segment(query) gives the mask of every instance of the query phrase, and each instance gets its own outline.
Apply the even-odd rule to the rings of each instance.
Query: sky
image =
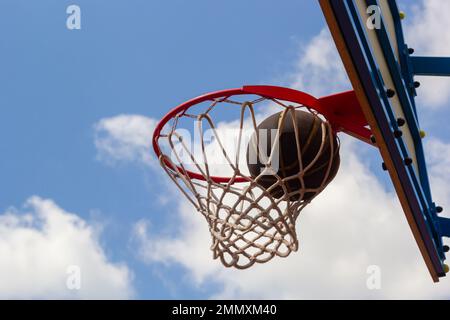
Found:
[[[242,272],[223,268],[210,254],[207,224],[177,191],[159,167],[150,147],[152,133],[156,123],[169,109],[186,100],[206,92],[252,84],[268,84],[288,86],[320,96],[351,88],[316,1],[231,0],[223,1],[141,0],[125,1],[1,0],[0,5],[0,155],[0,298],[141,299],[278,298],[284,299],[343,298],[448,298],[450,281],[432,285],[388,178],[380,169],[381,159],[376,150],[343,136],[342,166],[336,181],[302,215],[297,223],[301,246],[299,253]],[[425,145],[435,200],[450,205],[449,177],[450,141],[448,125],[450,94],[450,79],[425,79],[419,92],[418,103],[422,126],[429,133]],[[398,1],[408,16],[405,23],[406,37],[419,55],[450,55],[450,37],[442,32],[450,27],[445,15],[450,6],[437,0]],[[382,282],[380,290],[369,290],[366,285],[368,266],[380,266]],[[68,29],[66,8],[74,3],[81,9],[81,29]]]

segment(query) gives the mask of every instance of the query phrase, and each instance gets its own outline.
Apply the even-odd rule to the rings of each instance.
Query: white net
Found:
[[[212,239],[211,249],[215,259],[219,259],[227,267],[246,269],[257,263],[264,263],[276,256],[286,257],[293,251],[297,251],[299,246],[296,230],[296,221],[303,208],[324,189],[331,179],[334,157],[339,151],[339,143],[329,123],[313,110],[302,105],[296,105],[275,99],[240,95],[215,99],[195,106],[174,116],[165,126],[159,137],[158,143],[161,148],[160,164],[186,197],[204,217],[208,223]],[[250,143],[256,140],[256,144],[261,147],[257,125],[259,118],[254,111],[255,105],[260,105],[262,110],[274,110],[280,113],[280,123],[295,118],[286,115],[301,110],[312,114],[316,119],[320,119],[318,128],[321,138],[320,146],[307,164],[303,164],[305,141],[301,136],[302,132],[294,120],[295,143],[292,148],[297,156],[297,171],[288,176],[272,166],[277,158],[283,125],[279,125],[272,137],[273,143],[263,162],[264,166],[260,174],[256,176],[249,173],[248,160],[245,155]],[[305,177],[316,169],[319,160],[324,174],[319,184],[312,187],[305,182]],[[231,124],[222,123],[216,124],[213,120],[215,112],[220,113],[221,119],[240,119]],[[261,182],[269,177],[271,182],[269,187]],[[292,187],[292,181],[296,181],[296,188]],[[238,116],[233,118],[233,112]],[[327,158],[323,162],[324,154]]]

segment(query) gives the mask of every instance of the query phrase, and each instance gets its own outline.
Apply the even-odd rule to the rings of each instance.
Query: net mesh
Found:
[[[316,112],[308,107],[262,97],[233,96],[215,99],[198,105],[176,115],[164,128],[160,135],[158,143],[163,151],[159,159],[161,166],[186,197],[204,217],[208,223],[212,241],[211,249],[215,260],[219,258],[224,266],[245,269],[257,263],[265,263],[275,257],[286,257],[299,248],[296,230],[296,221],[300,213],[327,185],[327,177],[330,173],[332,165],[332,155],[339,151],[339,140],[336,140],[329,122]],[[320,129],[322,133],[321,145],[312,162],[304,168],[302,161],[301,131],[297,129],[294,120],[296,146],[300,170],[294,176],[282,177],[272,166],[282,130],[277,128],[271,152],[264,160],[265,168],[259,176],[251,176],[244,155],[251,137],[258,137],[257,130],[258,116],[255,112],[255,105],[261,105],[262,110],[280,112],[282,121],[287,121],[287,113],[299,110],[305,111],[320,119]],[[327,171],[322,183],[316,188],[305,188],[304,177],[325,150],[327,144],[331,147],[330,157],[326,162]],[[234,122],[232,134],[221,124],[217,124],[213,121],[214,111],[219,108],[220,115],[232,118],[231,112],[237,112],[239,120]],[[274,182],[270,188],[263,188],[259,181],[269,174]],[[301,189],[295,190],[289,187],[289,180],[298,179],[301,183]],[[197,141],[187,141],[186,136],[195,135],[190,126],[195,128]],[[274,198],[273,189],[283,190],[281,197]],[[305,193],[314,195],[305,200]],[[228,177],[220,180],[216,175]],[[192,172],[200,176],[193,177]]]

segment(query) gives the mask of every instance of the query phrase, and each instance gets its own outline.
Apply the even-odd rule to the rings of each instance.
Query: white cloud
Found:
[[[26,203],[27,212],[21,213],[14,209],[10,209],[0,215],[0,299],[46,299],[53,298],[76,299],[88,299],[97,298],[116,299],[131,298],[134,292],[131,285],[132,275],[126,265],[113,263],[109,261],[98,242],[96,230],[76,215],[65,211],[50,200],[43,199],[35,196],[29,199]],[[81,290],[69,290],[66,285],[69,276],[74,274],[67,273],[70,266],[79,266],[81,273]]]
[[[450,33],[446,31],[450,29],[450,20],[447,18],[450,11],[450,1],[426,0],[417,5],[411,6],[411,12],[405,22],[406,26],[405,30],[407,41],[410,47],[415,48],[415,55],[420,56],[445,56],[450,57]],[[418,80],[423,84],[418,91],[419,102],[421,106],[433,108],[446,107],[450,98],[450,78],[438,77],[418,77]]]
[[[99,159],[108,163],[120,161],[124,161],[142,163],[149,165],[154,161],[154,157],[150,152],[153,131],[156,125],[156,121],[150,118],[139,115],[119,115],[114,117],[102,119],[94,126],[95,132],[95,145],[97,149]]]
[[[180,203],[178,221],[179,226],[172,237],[161,238],[142,222],[136,226],[136,235],[141,243],[141,257],[149,263],[177,263],[183,265],[192,276],[193,282],[197,285],[204,285],[210,282],[220,283],[223,288],[214,297],[219,298],[307,299],[316,298],[419,298],[444,297],[449,288],[449,283],[433,284],[417,248],[402,211],[394,194],[385,190],[374,175],[368,171],[365,161],[356,155],[360,143],[345,138],[343,149],[343,163],[338,177],[318,199],[300,215],[298,226],[300,251],[285,259],[276,258],[266,265],[258,265],[244,271],[225,269],[218,261],[211,261],[211,254],[208,249],[210,240],[206,221],[185,202]],[[382,272],[382,291],[369,291],[366,286],[367,275],[366,270],[369,265],[379,265]]]
[[[450,190],[448,186],[448,182],[450,178],[450,143],[431,138],[426,143],[424,147],[426,154],[429,167],[429,171],[433,195],[439,205],[450,209]],[[444,214],[448,215],[448,209]]]
[[[450,23],[448,19],[448,14],[450,11],[450,3],[437,0],[427,0],[425,1],[421,1],[419,5],[411,5],[411,12],[405,21],[406,27],[407,27],[405,31],[408,42],[416,48],[416,53],[420,55],[424,54],[435,55],[450,55],[450,34],[447,32],[442,32],[449,29]]]
[[[291,76],[291,87],[309,93],[318,97],[333,93],[351,89],[351,85],[333,41],[328,29],[323,29],[318,35],[311,40],[309,44],[303,47],[300,51],[299,58],[296,64],[296,68],[294,72]]]

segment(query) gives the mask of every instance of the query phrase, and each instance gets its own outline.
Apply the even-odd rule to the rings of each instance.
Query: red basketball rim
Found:
[[[272,86],[244,86],[244,87],[213,92],[198,97],[181,104],[173,109],[163,117],[156,127],[153,136],[152,142],[154,151],[159,159],[162,154],[159,144],[160,134],[167,123],[177,115],[184,112],[193,106],[208,101],[213,101],[219,98],[227,98],[233,96],[254,94],[269,99],[276,99],[286,101],[303,105],[312,109],[324,115],[327,119],[333,115],[321,107],[318,99],[306,93],[299,91],[287,88]],[[240,176],[234,178],[217,176],[210,176],[211,180],[216,183],[237,183],[250,182],[249,178]],[[201,180],[206,181],[205,177],[201,174],[186,170],[179,167],[177,168],[180,172],[184,172],[191,179]],[[172,164],[167,159],[163,159],[165,163],[170,169],[175,170]]]

